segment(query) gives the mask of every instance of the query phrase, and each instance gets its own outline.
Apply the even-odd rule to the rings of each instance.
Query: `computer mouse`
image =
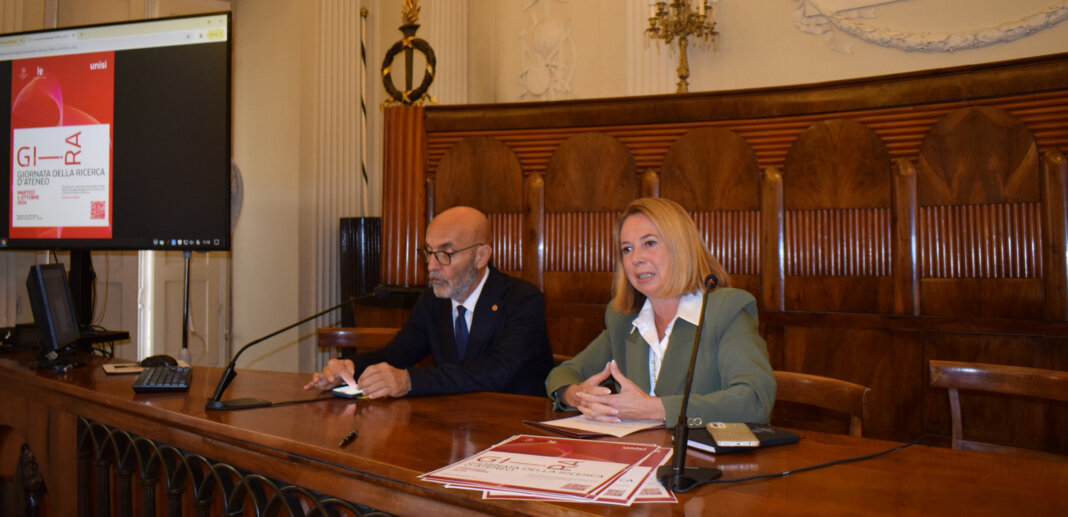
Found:
[[[144,367],[177,366],[178,363],[176,359],[168,355],[154,355],[145,358],[140,361],[140,365]]]

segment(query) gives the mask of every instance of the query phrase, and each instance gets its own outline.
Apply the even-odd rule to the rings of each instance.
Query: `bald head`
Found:
[[[432,234],[446,238],[447,242],[458,248],[468,246],[475,243],[489,244],[490,234],[490,224],[488,218],[481,212],[474,208],[463,206],[457,206],[446,210],[434,217],[427,227],[428,243]]]

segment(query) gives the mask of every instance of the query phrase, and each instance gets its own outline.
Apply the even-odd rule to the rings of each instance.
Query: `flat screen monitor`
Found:
[[[231,135],[231,46],[229,13],[224,13],[0,35],[0,98],[8,107],[0,111],[0,127],[7,136],[0,141],[0,155],[6,165],[7,188],[0,189],[0,249],[141,250],[228,250],[230,245]]]
[[[55,358],[56,353],[77,342],[80,336],[64,266],[60,264],[40,264],[31,266],[26,283],[35,324],[41,336],[40,353],[42,360]]]

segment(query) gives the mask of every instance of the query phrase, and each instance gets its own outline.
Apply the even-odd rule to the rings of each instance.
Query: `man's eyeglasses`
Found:
[[[470,249],[483,245],[483,243],[475,243],[468,247],[450,252],[444,251],[432,251],[422,248],[418,250],[420,257],[425,261],[429,262],[430,256],[434,256],[439,264],[443,266],[447,266],[451,264],[452,257],[457,254]]]

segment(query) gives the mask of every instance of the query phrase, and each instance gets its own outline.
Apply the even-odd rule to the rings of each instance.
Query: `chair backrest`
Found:
[[[866,412],[871,389],[861,385],[838,379],[803,373],[783,371],[775,371],[777,386],[776,400],[817,407],[848,414],[850,418],[849,436],[861,436],[863,422]]]
[[[963,439],[959,390],[979,391],[1068,402],[1068,372],[1026,367],[952,361],[930,360],[930,386],[948,389],[952,426],[952,447],[956,449],[1030,456],[1068,460],[1068,457],[1034,450]]]

